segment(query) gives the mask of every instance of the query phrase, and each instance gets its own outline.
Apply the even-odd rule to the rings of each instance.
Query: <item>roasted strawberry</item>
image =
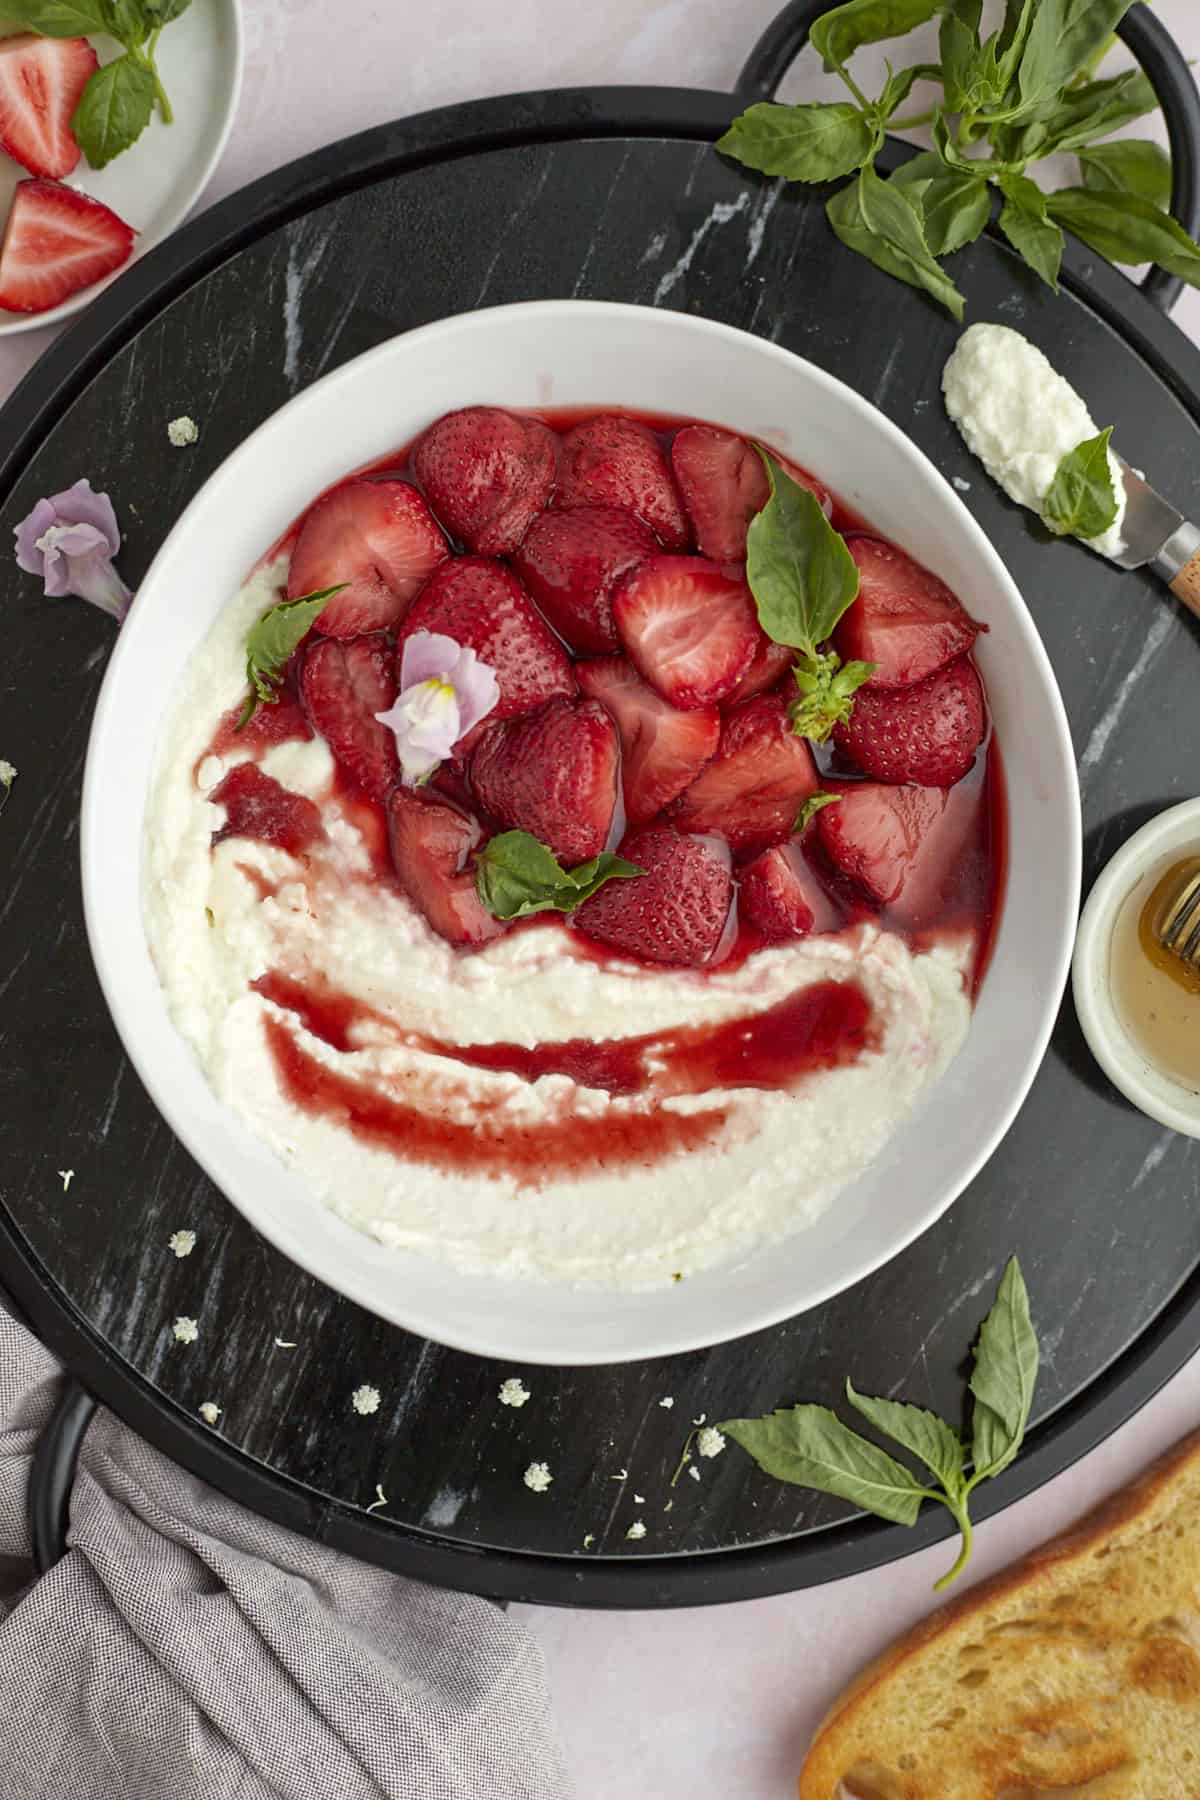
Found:
[[[645,871],[640,877],[609,882],[572,915],[572,924],[586,936],[647,961],[695,967],[709,963],[726,947],[733,888],[726,847],[709,839],[683,836],[662,825],[633,832],[620,845],[619,854]]]
[[[486,728],[477,745],[470,766],[472,788],[481,807],[502,826],[526,830],[542,842],[568,867],[598,855],[608,841],[617,804],[620,752],[616,726],[598,701],[555,698],[534,714]]]
[[[629,511],[644,521],[668,550],[683,550],[689,541],[687,521],[659,440],[646,424],[623,415],[606,414],[587,421],[567,432],[562,444],[563,461],[556,503],[564,508],[585,504],[617,507]]]
[[[924,679],[968,651],[982,627],[971,619],[946,583],[891,544],[870,536],[853,534],[846,540],[860,575],[859,595],[843,617],[834,636],[837,649],[844,661],[863,660],[877,665],[868,685],[875,688],[904,686]]]
[[[394,733],[376,719],[375,715],[390,708],[396,696],[395,663],[386,639],[379,635],[344,642],[330,638],[314,641],[304,654],[300,678],[302,700],[311,725],[326,740],[335,757],[368,796],[383,803],[400,775]]]
[[[857,694],[851,718],[835,727],[833,735],[838,746],[864,773],[879,781],[949,788],[969,771],[985,732],[985,713],[982,683],[969,657],[963,657],[922,681],[897,689],[863,689]]]
[[[648,685],[622,656],[580,662],[576,671],[583,692],[604,705],[616,723],[621,745],[621,782],[627,821],[632,826],[647,823],[691,783],[716,750],[720,732],[720,715],[714,707],[683,712],[673,707]]]
[[[414,595],[450,551],[422,496],[410,484],[395,480],[352,479],[322,495],[306,513],[296,540],[289,571],[288,594],[294,598],[339,584],[347,584],[323,609],[314,628],[322,635],[339,638],[396,628]]]
[[[0,40],[0,147],[35,176],[61,180],[75,169],[82,153],[71,129],[71,120],[87,83],[99,67],[98,56],[85,37],[51,38],[23,32]]]
[[[783,841],[790,833],[803,801],[819,787],[817,773],[808,744],[792,731],[784,697],[766,693],[743,702],[724,715],[717,753],[697,779],[670,808],[673,821],[684,832],[719,832],[736,852],[753,852]]]
[[[558,449],[555,435],[542,423],[493,406],[472,406],[445,415],[428,428],[413,447],[412,466],[439,520],[472,551],[494,557],[513,553],[533,519],[547,505],[555,485]]]
[[[52,180],[32,179],[17,183],[0,250],[0,309],[29,314],[45,312],[115,271],[130,257],[136,233],[111,209],[80,191]]]
[[[746,673],[723,703],[726,709],[741,701],[752,697],[774,686],[797,659],[799,652],[793,647],[775,642],[761,631],[754,658]]]
[[[619,634],[630,658],[641,674],[673,705],[683,710],[715,705],[731,694],[755,660],[761,635],[753,599],[745,582],[724,572],[714,563],[692,556],[658,556],[641,564],[619,584],[613,598],[613,610]]]
[[[408,638],[420,630],[443,634],[474,650],[480,660],[494,670],[501,696],[485,724],[491,724],[535,709],[557,695],[572,696],[577,688],[569,659],[562,646],[537,611],[518,578],[502,563],[479,557],[456,557],[441,565],[409,609],[397,637],[398,660]],[[458,748],[461,754],[468,745],[464,739]],[[470,741],[478,741],[478,727]]]
[[[467,867],[467,859],[482,837],[477,823],[453,805],[408,788],[396,787],[388,803],[389,847],[397,881],[434,930],[454,946],[478,946],[496,938],[507,927],[487,911],[478,897],[474,877]]]
[[[947,790],[935,787],[886,785],[863,782],[842,786],[840,801],[822,808],[813,826],[823,850],[838,870],[863,890],[875,903],[888,906],[898,901],[915,874],[928,839],[935,832],[947,806]]]
[[[659,551],[659,545],[649,527],[631,513],[607,506],[579,506],[564,510],[552,510],[535,517],[515,557],[515,565],[537,606],[575,654],[599,654],[620,646],[610,604],[615,586],[626,573]]]
[[[767,502],[770,490],[766,471],[756,450],[746,438],[711,425],[687,425],[675,434],[671,452],[672,467],[700,552],[720,564],[745,561],[747,530],[751,520]],[[791,477],[814,493],[827,512],[831,503],[828,491],[811,475],[776,455]]]
[[[769,941],[782,941],[818,930],[829,930],[837,921],[837,911],[808,864],[800,845],[794,841],[767,849],[741,870],[739,877],[739,918]]]

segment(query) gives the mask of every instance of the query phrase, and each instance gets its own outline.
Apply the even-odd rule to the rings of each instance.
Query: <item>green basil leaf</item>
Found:
[[[92,168],[100,169],[135,142],[150,121],[157,92],[153,71],[127,53],[96,71],[89,79],[71,120],[71,128]]]
[[[1025,161],[1054,154],[1072,152],[1104,137],[1158,108],[1157,96],[1147,77],[1139,70],[1131,70],[1111,78],[1081,85],[1033,110],[1027,121],[996,134],[1003,144],[1002,155]]]
[[[859,572],[842,536],[831,526],[814,494],[793,479],[762,446],[756,446],[768,474],[771,497],[751,522],[747,534],[746,578],[756,603],[760,624],[770,638],[814,656],[858,594]]]
[[[1053,95],[1057,95],[1087,63],[1097,49],[1107,41],[1134,0],[1040,0],[1032,12],[1017,74],[1019,96],[1024,105],[1034,105]]]
[[[285,665],[329,600],[348,584],[344,583],[275,604],[259,617],[247,635],[247,677],[250,689],[238,728],[247,724],[260,704],[276,704]]]
[[[832,72],[842,66],[859,46],[894,37],[903,36],[931,19],[939,9],[941,0],[849,0],[823,15],[811,26],[810,41],[823,59],[826,72]]]
[[[961,170],[944,170],[925,184],[919,196],[922,221],[926,238],[931,254],[939,256],[951,253],[976,240],[988,223],[991,207],[989,184],[985,176]]]
[[[1007,93],[1017,74],[1037,0],[1006,0],[1004,22],[998,35],[997,50],[999,72]]]
[[[570,870],[565,870],[547,847],[529,833],[515,829],[492,837],[476,854],[476,887],[482,903],[496,917],[508,920],[550,910],[572,912],[610,879],[641,876],[645,870],[607,851]]]
[[[935,1414],[912,1404],[860,1395],[848,1378],[845,1385],[848,1400],[874,1427],[914,1454],[952,1495],[962,1488],[965,1448],[958,1436],[945,1421]]]
[[[1005,1268],[994,1305],[982,1325],[969,1385],[977,1403],[973,1427],[974,1481],[997,1474],[1014,1459],[1022,1441],[1030,1412],[1039,1361],[1038,1342],[1031,1322],[1028,1295],[1017,1259],[1012,1257]]]
[[[1041,503],[1042,516],[1051,530],[1060,535],[1074,535],[1082,539],[1092,539],[1102,536],[1115,521],[1119,506],[1108,453],[1112,427],[1108,427],[1096,436],[1078,445],[1060,460],[1052,483]]]
[[[812,653],[805,651],[792,671],[800,696],[789,708],[789,717],[793,732],[816,743],[826,742],[836,725],[849,719],[853,709],[855,693],[874,673],[876,664],[853,660],[843,665],[836,652]]]
[[[1001,231],[1026,262],[1054,292],[1058,293],[1058,277],[1064,246],[1063,234],[1059,226],[1047,218],[1046,195],[1029,177],[1005,174],[1000,179],[1000,188],[1006,199],[998,220]]]
[[[800,1405],[755,1419],[738,1419],[722,1422],[719,1429],[744,1447],[765,1472],[779,1479],[835,1495],[891,1521],[907,1525],[915,1524],[922,1499],[930,1494],[906,1467],[844,1425],[830,1409],[816,1405]]]
[[[797,834],[804,832],[816,814],[830,804],[838,803],[842,796],[837,793],[817,791],[806,798],[798,812],[792,826],[792,833]]]
[[[889,65],[888,78],[874,109],[877,116],[882,120],[888,120],[907,101],[916,82],[922,80],[941,81],[941,71],[936,65],[920,64],[906,68],[897,73],[892,72]]]
[[[945,173],[943,161],[932,149],[919,152],[900,165],[889,177],[892,183],[903,188],[912,203],[927,188],[930,182]]]
[[[1200,285],[1200,248],[1168,213],[1133,194],[1094,193],[1084,188],[1064,188],[1047,196],[1048,214],[1099,254],[1118,264],[1155,263],[1192,285]]]
[[[894,187],[868,168],[861,171],[857,184],[832,198],[826,212],[839,238],[886,272],[933,295],[961,323],[964,310],[964,298],[933,257],[924,236],[920,215],[903,187]]]
[[[107,30],[128,48],[137,49],[143,44],[150,31],[140,0],[103,0],[104,8],[108,19]]]
[[[817,182],[838,178],[860,167],[878,145],[877,129],[859,108],[848,102],[789,106],[772,103],[755,104],[742,113],[718,141],[716,148],[759,172],[796,181]]]
[[[1158,144],[1150,140],[1125,139],[1109,144],[1098,144],[1078,151],[1083,185],[1089,191],[1133,194],[1164,210],[1169,210],[1172,193],[1172,170],[1170,158]]]
[[[83,36],[109,30],[102,0],[6,0],[2,13],[4,23],[53,38]]]
[[[152,29],[160,29],[186,12],[192,0],[140,0],[141,8]]]

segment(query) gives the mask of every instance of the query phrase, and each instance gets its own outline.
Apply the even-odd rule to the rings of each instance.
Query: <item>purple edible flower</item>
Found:
[[[75,595],[90,602],[121,622],[133,596],[112,565],[121,540],[110,496],[93,492],[88,479],[81,479],[67,490],[38,501],[27,517],[15,528],[16,559],[20,568],[43,579],[45,595],[52,597]]]
[[[404,783],[415,786],[428,778],[450,754],[455,743],[494,708],[500,696],[494,671],[478,660],[474,650],[445,635],[420,630],[405,642],[401,661],[400,692],[391,709],[374,716],[394,732]]]

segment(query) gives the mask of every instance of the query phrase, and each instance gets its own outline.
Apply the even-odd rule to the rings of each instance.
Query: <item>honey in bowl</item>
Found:
[[[1200,851],[1148,870],[1128,893],[1115,921],[1110,954],[1110,981],[1114,1007],[1126,1033],[1161,1074],[1200,1094],[1200,970],[1165,948],[1157,936],[1162,923],[1183,890],[1200,872]]]

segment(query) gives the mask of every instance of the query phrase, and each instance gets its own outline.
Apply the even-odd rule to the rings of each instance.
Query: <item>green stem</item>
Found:
[[[958,1502],[947,1496],[938,1495],[958,1523],[961,1533],[961,1543],[958,1556],[952,1567],[934,1584],[934,1592],[941,1592],[954,1582],[965,1566],[971,1554],[973,1537],[971,1521],[967,1509],[966,1494]]]
[[[892,131],[912,129],[931,124],[936,116],[936,108],[931,108],[923,112],[904,119],[891,118],[888,122],[888,129]]]
[[[861,108],[865,111],[871,111],[871,104],[857,85],[847,70],[840,63],[837,67],[837,72]]]
[[[157,104],[163,123],[169,125],[173,123],[173,110],[157,69],[155,54],[158,40],[162,29],[161,25],[150,37],[145,48],[145,56],[154,78]]]

